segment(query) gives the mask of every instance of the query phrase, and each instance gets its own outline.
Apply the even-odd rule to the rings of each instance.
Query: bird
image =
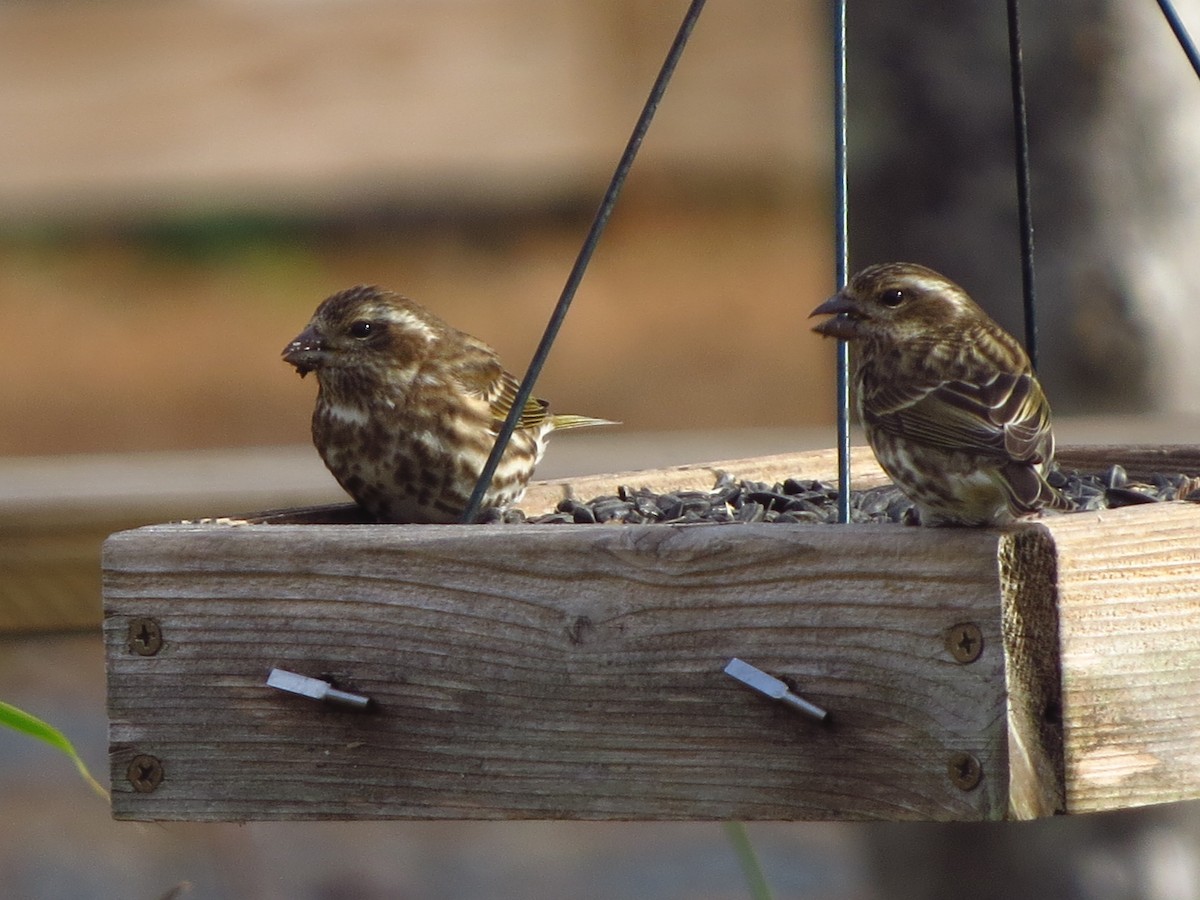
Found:
[[[333,294],[320,303],[304,330],[283,349],[282,358],[302,376],[315,371],[319,389],[312,418],[312,439],[322,459],[339,484],[378,523],[451,523],[460,521],[476,483],[520,387],[489,345],[450,325],[413,300],[376,286],[361,285]],[[484,508],[505,508],[521,499],[552,431],[617,423],[587,416],[550,414],[547,401],[529,398],[482,502]]]
[[[1053,467],[1054,444],[1049,403],[1022,345],[988,316],[959,285],[934,270],[914,263],[896,262],[871,265],[853,275],[840,291],[815,308],[809,316],[831,316],[812,330],[852,343],[857,410],[869,443],[882,468],[913,504],[921,525],[994,526],[1033,516],[1043,509],[1069,510],[1073,505],[1046,480]]]

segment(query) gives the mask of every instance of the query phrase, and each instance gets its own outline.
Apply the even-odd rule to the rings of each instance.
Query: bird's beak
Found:
[[[815,326],[812,330],[823,335],[848,340],[858,336],[858,322],[863,318],[857,303],[843,292],[839,292],[822,303],[811,312],[809,317],[828,315],[833,317]]]
[[[325,363],[329,354],[323,339],[313,326],[309,326],[284,348],[282,355],[284,361],[294,366],[301,377],[318,368]]]

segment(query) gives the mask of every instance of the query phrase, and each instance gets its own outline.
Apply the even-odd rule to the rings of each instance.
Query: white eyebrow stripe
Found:
[[[947,286],[946,282],[941,279],[934,279],[917,276],[911,276],[911,283],[917,288],[922,291],[928,292],[945,291]]]
[[[967,308],[964,299],[968,299],[964,291],[960,288],[951,287],[945,280],[916,276],[912,276],[910,283],[918,292],[936,292],[960,310]]]
[[[418,333],[428,341],[432,340],[434,336],[433,330],[428,325],[412,312],[404,309],[385,308],[380,310],[379,318],[402,328]]]

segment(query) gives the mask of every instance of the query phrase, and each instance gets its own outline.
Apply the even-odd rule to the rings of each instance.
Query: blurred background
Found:
[[[8,4],[0,32],[0,229],[0,309],[11,333],[23,334],[1,361],[0,453],[31,454],[305,443],[314,390],[278,358],[324,296],[357,283],[377,283],[407,294],[493,345],[518,375],[526,366],[680,17],[680,5],[637,2],[251,2]],[[751,10],[715,2],[683,63],[538,390],[558,407],[620,418],[628,430],[710,429],[828,421],[829,350],[804,326],[804,315],[831,290],[825,65],[821,8],[774,1]]]
[[[170,519],[341,499],[307,441],[314,388],[278,359],[323,296],[356,283],[376,283],[406,293],[496,347],[512,371],[523,372],[686,4],[683,0],[106,0],[27,0],[0,4],[0,687],[0,697],[62,725],[98,772],[106,770],[97,564],[99,539],[111,530]],[[826,2],[710,0],[537,388],[558,409],[622,420],[623,428],[556,439],[540,473],[550,477],[832,446],[832,349],[809,332],[807,312],[833,290],[829,22]],[[1066,442],[1165,443],[1200,441],[1195,244],[1200,232],[1200,85],[1151,0],[1063,0],[1024,8],[1043,376]],[[154,826],[112,823],[62,762],[28,740],[0,731],[0,869],[12,897],[156,897],[187,881],[195,897],[738,897],[745,888],[718,826],[569,823]],[[898,0],[850,4],[851,267],[904,257],[945,271],[1019,335],[1020,281],[1004,5]],[[964,890],[981,897],[1200,898],[1195,806],[1025,825],[760,825],[751,830],[780,898],[934,897]],[[1200,2],[1179,0],[1184,19],[1200,30]]]

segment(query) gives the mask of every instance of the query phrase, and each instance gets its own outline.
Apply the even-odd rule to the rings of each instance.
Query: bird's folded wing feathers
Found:
[[[944,382],[907,398],[891,387],[881,389],[868,407],[877,411],[869,416],[872,424],[889,432],[936,447],[1032,463],[1043,462],[1051,453],[1048,405],[1037,382],[1029,375],[998,374],[983,385],[957,381]]]
[[[500,428],[512,409],[519,386],[517,379],[505,370],[489,347],[471,339],[464,348],[460,361],[454,368],[454,376],[467,393],[478,398],[488,404],[496,429]],[[527,402],[517,423],[517,428],[531,428],[540,425],[546,419],[548,403],[532,396]]]

